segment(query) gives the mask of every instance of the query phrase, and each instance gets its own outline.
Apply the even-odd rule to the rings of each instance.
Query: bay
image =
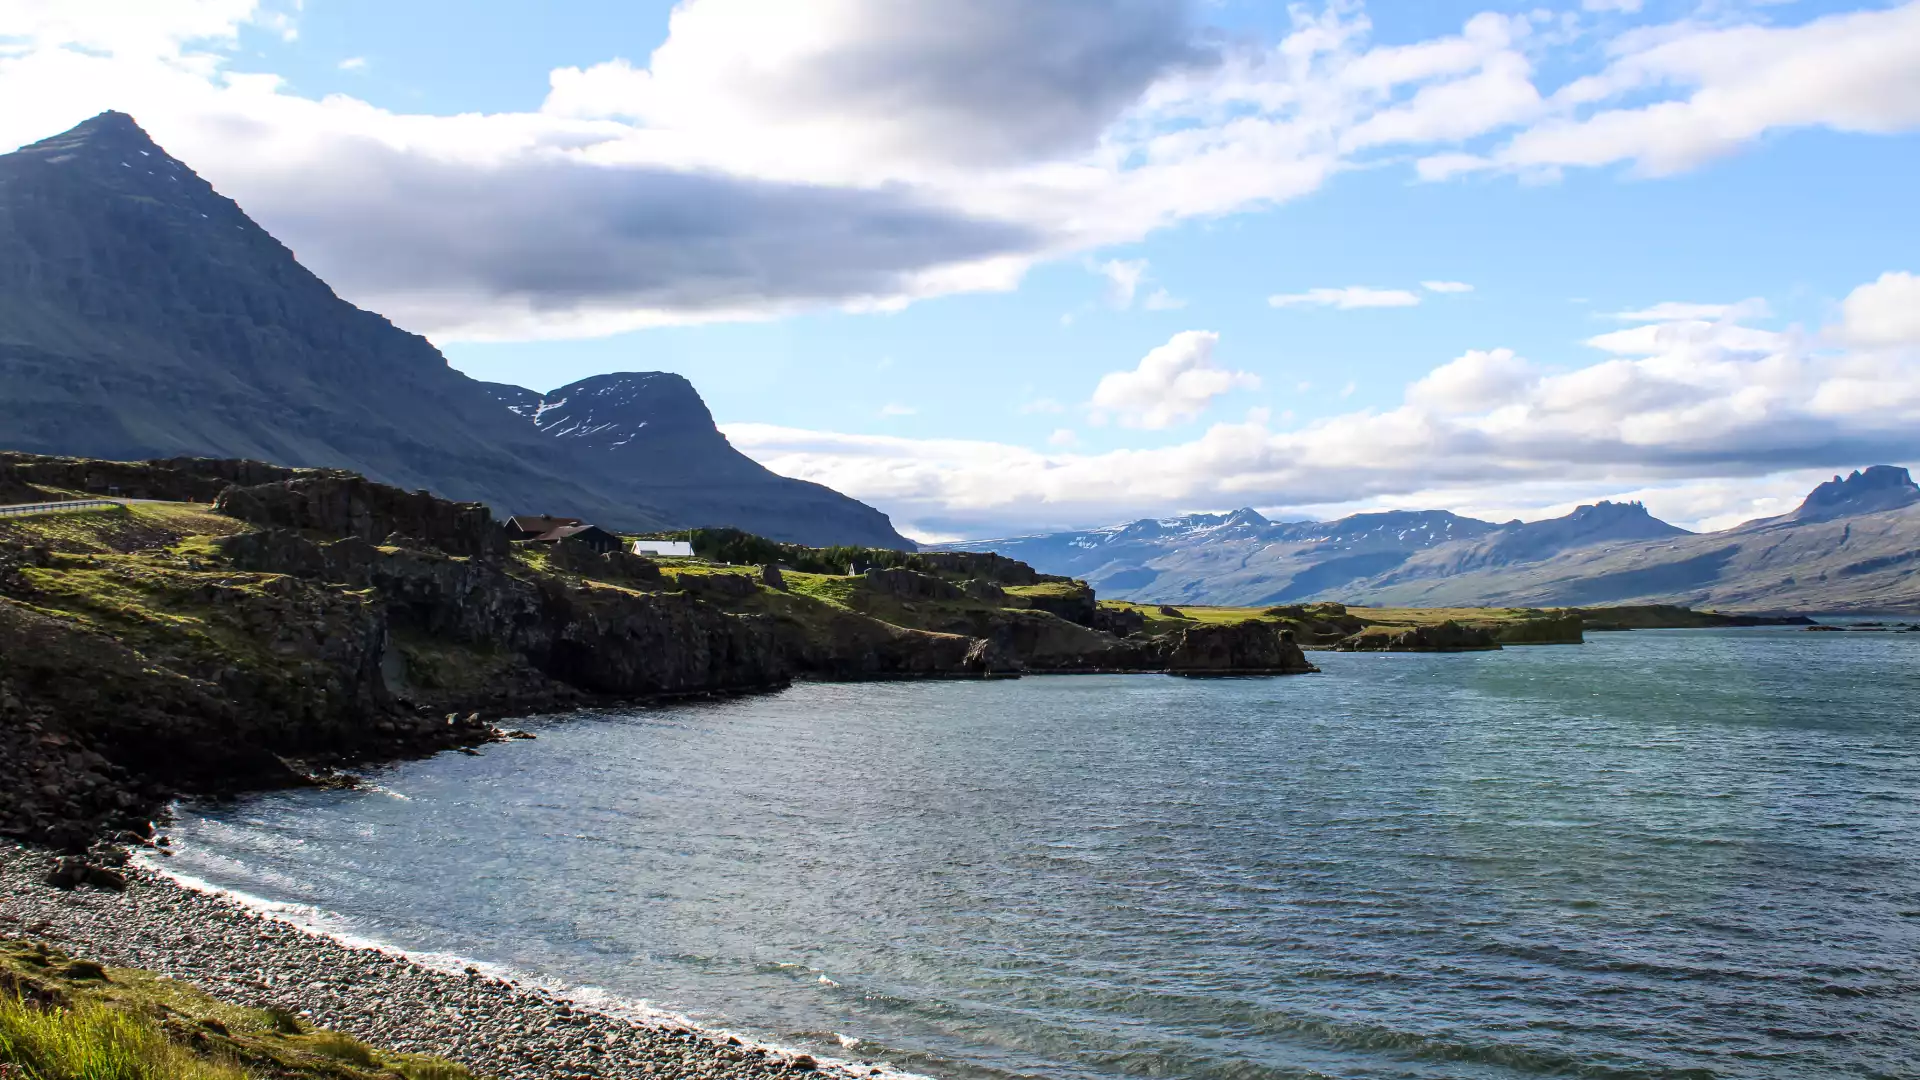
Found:
[[[338,929],[412,950],[469,957],[841,1057],[881,1058],[929,1076],[1110,1078],[1894,1077],[1915,1075],[1920,1049],[1920,635],[1810,634],[1784,629],[1596,634],[1588,645],[1457,655],[1316,655],[1320,676],[1195,681],[1148,676],[802,686],[766,697],[527,720],[540,738],[378,769],[368,790],[287,792],[180,809],[172,870],[272,901],[309,906]]]

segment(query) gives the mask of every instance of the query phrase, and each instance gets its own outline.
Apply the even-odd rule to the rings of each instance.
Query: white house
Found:
[[[633,542],[632,553],[638,555],[673,556],[691,557],[694,553],[690,542],[682,541],[638,540]]]

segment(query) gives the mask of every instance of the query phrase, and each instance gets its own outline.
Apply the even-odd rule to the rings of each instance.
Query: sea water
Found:
[[[180,809],[172,869],[259,897],[324,912],[328,925],[403,948],[473,958],[838,1057],[876,1058],[934,1077],[1913,1077],[1920,1066],[1920,636],[1760,629],[1599,634],[1587,645],[1448,655],[1316,655],[1324,674],[1270,679],[1191,680],[1143,676],[799,686],[775,696],[527,720],[539,738],[384,768],[360,791],[302,791]]]

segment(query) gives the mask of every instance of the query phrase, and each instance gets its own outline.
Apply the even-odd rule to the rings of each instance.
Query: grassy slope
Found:
[[[32,942],[0,941],[0,1060],[39,1080],[242,1080],[248,1077],[274,1077],[289,1080],[468,1080],[468,1071],[442,1059],[377,1050],[339,1033],[317,1029],[285,1011],[243,1008],[214,999],[188,985],[142,971],[102,967]]]
[[[0,520],[0,541],[42,547],[50,551],[49,565],[25,568],[21,573],[40,595],[35,610],[99,630],[144,653],[161,652],[206,666],[234,660],[251,665],[271,666],[276,660],[259,628],[244,624],[231,607],[215,601],[223,592],[274,589],[277,575],[235,572],[212,559],[208,540],[245,531],[251,527],[192,504],[136,504],[120,509],[55,514]]]

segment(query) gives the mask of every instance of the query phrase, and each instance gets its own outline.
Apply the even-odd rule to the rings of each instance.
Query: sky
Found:
[[[1442,508],[1499,520],[1550,516],[1600,498],[1637,499],[1676,524],[1711,529],[1787,510],[1818,480],[1874,463],[1920,464],[1920,1],[1714,0],[1336,0],[1285,5],[1234,0],[580,0],[542,5],[490,0],[0,0],[0,151],[52,135],[104,109],[122,109],[280,238],[343,296],[431,339],[463,372],[544,391],[605,371],[674,370],[694,381],[734,445],[779,472],[823,482],[878,506],[919,539],[995,536],[1249,505],[1278,518],[1328,517],[1368,508]]]

